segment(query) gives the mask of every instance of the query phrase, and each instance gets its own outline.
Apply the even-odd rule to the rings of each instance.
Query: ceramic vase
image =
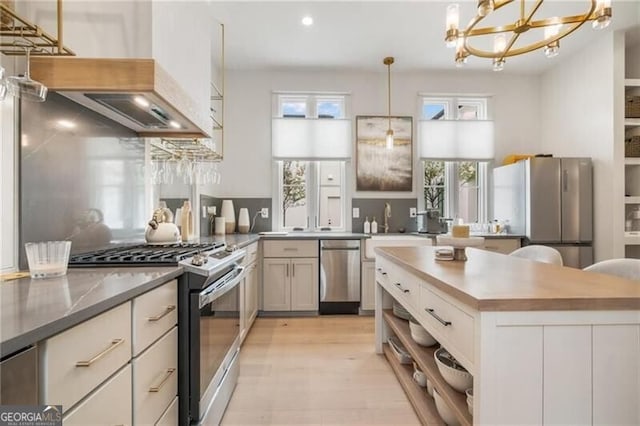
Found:
[[[240,208],[239,212],[238,223],[238,232],[242,234],[245,234],[249,232],[250,228],[250,222],[248,210],[247,208]]]
[[[233,204],[233,200],[223,200],[222,205],[221,212],[221,216],[225,218],[225,233],[230,234],[235,232],[235,224],[236,226],[235,217],[235,213]]]
[[[224,217],[216,217],[214,221],[215,223],[215,235],[225,235],[226,226],[226,222]]]

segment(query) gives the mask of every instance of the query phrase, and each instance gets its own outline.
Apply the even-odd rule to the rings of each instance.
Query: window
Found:
[[[487,222],[487,163],[474,161],[436,161],[424,160],[423,165],[423,190],[424,206],[426,210],[433,209],[438,210],[443,217],[460,218],[466,223]],[[422,101],[422,118],[429,120],[483,120],[488,118],[488,98],[476,97],[441,97],[423,96]]]
[[[279,230],[315,230],[328,227],[332,230],[346,230],[345,161],[331,160],[316,160],[291,158],[274,162],[277,172],[276,204],[274,208]],[[276,105],[277,117],[289,118],[330,119],[346,118],[347,95],[339,94],[294,94],[276,94],[274,97]]]

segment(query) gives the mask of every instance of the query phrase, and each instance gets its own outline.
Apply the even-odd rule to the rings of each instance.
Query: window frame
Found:
[[[313,119],[318,119],[319,104],[323,102],[334,102],[340,104],[340,114],[334,117],[322,117],[322,119],[344,119],[349,117],[350,93],[334,92],[273,92],[273,109],[276,113],[275,117],[283,117],[283,104],[287,102],[297,102],[304,99],[306,105],[304,118]],[[307,225],[303,227],[303,231],[312,232],[321,230],[320,221],[321,174],[320,161],[314,161],[290,159],[290,161],[303,161],[307,163],[306,176]],[[273,160],[274,192],[272,211],[274,216],[272,222],[274,229],[284,231],[292,231],[299,226],[284,226],[284,212],[282,208],[283,186],[283,166],[284,160]],[[329,162],[340,162],[341,181],[339,187],[342,200],[340,212],[340,227],[330,226],[330,232],[344,232],[352,227],[346,222],[351,218],[347,213],[350,206],[350,201],[347,192],[347,175],[346,161],[336,160],[325,160]]]
[[[457,120],[461,119],[458,114],[459,107],[465,105],[474,105],[477,109],[477,120],[489,120],[490,112],[490,96],[478,95],[457,95],[453,96],[420,94],[420,111],[421,119],[429,119],[425,114],[425,108],[427,104],[444,104],[444,113],[442,119],[449,120]],[[463,161],[444,161],[444,201],[443,216],[449,218],[457,218],[459,209],[459,164]],[[489,201],[488,184],[489,162],[481,161],[476,161],[476,179],[478,190],[477,213],[477,223],[486,223],[488,219],[488,205]],[[424,197],[424,190],[427,186],[424,178],[425,172],[425,162],[431,160],[422,160],[421,176],[422,182],[419,204],[426,210],[426,205]]]

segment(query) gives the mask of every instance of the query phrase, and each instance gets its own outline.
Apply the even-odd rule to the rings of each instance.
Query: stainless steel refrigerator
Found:
[[[593,191],[592,164],[590,158],[566,158],[536,157],[509,165],[493,168],[494,219],[509,221],[510,233],[525,235],[524,245],[539,244],[553,247],[560,251],[565,266],[582,268],[593,263]]]

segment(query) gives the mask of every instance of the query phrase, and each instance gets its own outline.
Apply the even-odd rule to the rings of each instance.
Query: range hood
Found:
[[[31,77],[47,86],[49,90],[54,91],[131,129],[142,137],[206,138],[210,136],[211,123],[208,117],[197,109],[196,104],[182,89],[177,82],[152,59],[103,59],[68,57],[31,57]]]

